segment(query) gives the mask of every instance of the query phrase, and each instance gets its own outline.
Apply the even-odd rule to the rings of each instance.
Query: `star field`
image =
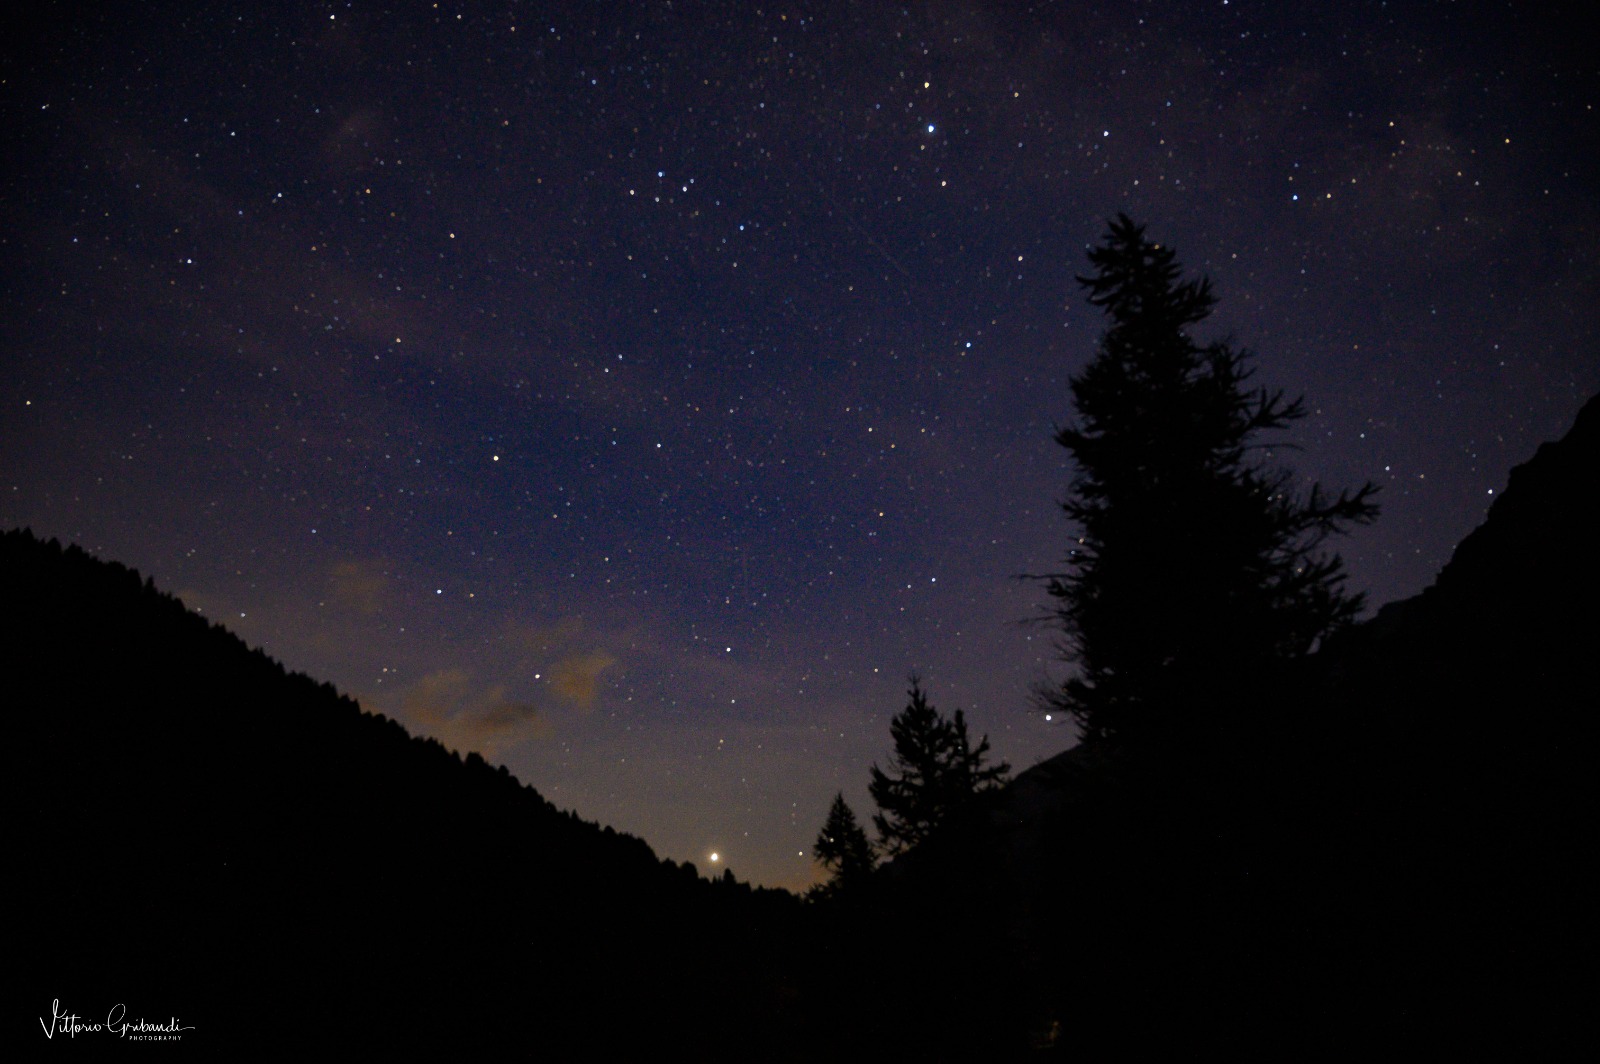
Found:
[[[1070,535],[1056,505],[1071,475],[1051,428],[1071,417],[1066,379],[1090,357],[1101,324],[1072,281],[1111,214],[1127,211],[1217,286],[1216,328],[1255,349],[1261,382],[1306,394],[1311,412],[1279,457],[1329,486],[1378,482],[1383,517],[1341,543],[1353,582],[1375,605],[1422,590],[1536,444],[1560,434],[1600,381],[1596,252],[1596,63],[1555,14],[1507,4],[1357,3],[1308,13],[1239,0],[1187,5],[939,2],[913,5],[318,3],[150,5],[131,15],[48,8],[6,38],[0,96],[9,148],[0,187],[0,523],[70,540],[134,567],[275,656],[419,731],[502,762],[558,805],[643,836],[662,854],[778,886],[811,883],[810,847],[835,790],[865,811],[867,766],[884,758],[909,671],[1020,769],[1071,744],[1071,732],[1030,712],[1029,686],[1062,670],[1050,632],[1018,623],[1045,605],[1040,588],[1011,578],[1057,565]]]

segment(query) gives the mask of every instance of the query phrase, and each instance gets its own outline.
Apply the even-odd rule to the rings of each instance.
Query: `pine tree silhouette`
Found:
[[[909,705],[890,721],[895,751],[890,773],[872,765],[869,792],[881,811],[873,817],[883,852],[893,857],[922,841],[981,791],[999,784],[1009,770],[1009,764],[983,765],[990,747],[985,735],[975,749],[970,745],[963,713],[959,709],[947,720],[929,703],[917,677],[910,678]]]
[[[832,803],[826,821],[815,842],[814,853],[817,861],[831,874],[824,893],[851,890],[872,872],[874,865],[874,856],[871,843],[843,795],[838,793]]]
[[[1078,671],[1063,684],[1040,692],[1045,705],[1071,714],[1088,740],[1169,730],[1161,722],[1188,707],[1224,700],[1218,688],[1272,664],[1304,655],[1325,635],[1357,616],[1363,597],[1345,592],[1341,559],[1320,549],[1326,536],[1376,517],[1373,484],[1331,498],[1315,485],[1302,494],[1291,474],[1256,459],[1258,435],[1285,429],[1305,414],[1303,399],[1285,400],[1283,392],[1249,388],[1248,353],[1223,340],[1200,345],[1188,330],[1208,317],[1216,301],[1207,279],[1183,280],[1172,250],[1145,239],[1144,228],[1119,214],[1101,245],[1088,253],[1094,273],[1077,279],[1110,320],[1093,361],[1069,382],[1078,420],[1055,436],[1078,467],[1063,509],[1079,531],[1064,572],[1043,577],[1055,603],[1048,618],[1063,634],[1065,652]]]

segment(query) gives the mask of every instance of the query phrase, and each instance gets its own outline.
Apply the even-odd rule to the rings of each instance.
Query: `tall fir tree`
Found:
[[[1093,361],[1069,382],[1078,419],[1055,436],[1071,453],[1077,470],[1063,508],[1079,532],[1063,572],[1044,578],[1054,604],[1049,618],[1060,630],[1076,675],[1044,692],[1045,705],[1071,714],[1087,740],[1170,732],[1172,723],[1192,726],[1194,714],[1222,712],[1228,685],[1244,686],[1247,675],[1308,653],[1321,638],[1358,615],[1363,597],[1345,591],[1341,559],[1320,549],[1327,536],[1376,517],[1373,484],[1331,497],[1315,486],[1300,492],[1291,473],[1259,459],[1261,434],[1283,430],[1305,415],[1303,399],[1286,400],[1282,392],[1250,387],[1249,353],[1224,340],[1199,344],[1188,330],[1208,318],[1216,302],[1208,279],[1184,280],[1172,250],[1147,240],[1143,228],[1120,214],[1088,257],[1094,272],[1077,280],[1110,320]]]
[[[947,719],[930,704],[917,676],[910,679],[907,707],[890,721],[895,754],[888,773],[873,764],[869,792],[881,811],[873,816],[883,853],[895,857],[925,839],[978,794],[999,784],[1009,771],[1009,764],[985,765],[990,745],[985,735],[974,749],[970,744],[963,712],[959,708]]]

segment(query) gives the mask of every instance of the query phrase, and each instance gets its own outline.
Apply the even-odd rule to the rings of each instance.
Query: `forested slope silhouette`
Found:
[[[462,758],[256,652],[126,568],[20,531],[0,535],[5,664],[21,729],[13,749],[21,973],[44,1018],[52,1000],[93,1019],[119,1001],[147,1015],[176,1013],[194,1027],[185,1041],[208,1041],[234,1055],[246,1047],[523,1049],[556,1052],[564,1059],[605,1059],[717,1030],[730,1037],[783,1030],[795,979],[775,958],[789,957],[797,900],[785,893],[701,879],[690,866],[659,860],[643,841],[578,819],[474,754]]]

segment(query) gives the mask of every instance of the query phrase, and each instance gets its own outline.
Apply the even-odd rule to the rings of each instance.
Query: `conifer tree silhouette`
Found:
[[[1093,361],[1069,381],[1078,419],[1054,437],[1071,452],[1077,469],[1063,509],[1078,531],[1063,572],[1042,577],[1054,604],[1046,619],[1061,631],[1074,676],[1039,693],[1045,706],[1070,713],[1088,741],[1163,729],[1184,706],[1217,705],[1219,684],[1310,651],[1322,637],[1357,616],[1363,597],[1345,592],[1341,559],[1320,549],[1327,536],[1376,517],[1372,484],[1331,497],[1315,485],[1301,493],[1292,474],[1257,459],[1258,435],[1284,429],[1305,415],[1303,399],[1286,400],[1282,392],[1250,387],[1249,353],[1226,341],[1199,344],[1188,331],[1209,316],[1216,301],[1208,279],[1184,280],[1172,250],[1147,240],[1143,227],[1118,214],[1102,243],[1088,253],[1093,272],[1077,280],[1110,320]]]
[[[908,706],[891,720],[895,754],[888,773],[873,764],[869,792],[881,811],[872,817],[880,838],[880,848],[886,854],[894,857],[922,841],[977,794],[1002,782],[1009,770],[1009,764],[983,765],[990,747],[985,735],[974,749],[969,743],[963,711],[957,709],[952,718],[944,718],[928,701],[917,676],[911,676]]]
[[[830,874],[829,891],[849,891],[871,873],[874,865],[874,856],[871,843],[842,794],[838,793],[832,803],[826,821],[815,842],[814,851],[817,860]]]

